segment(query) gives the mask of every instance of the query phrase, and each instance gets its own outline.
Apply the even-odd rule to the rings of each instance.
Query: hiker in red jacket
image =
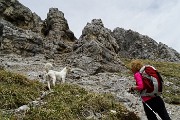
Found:
[[[131,69],[134,75],[134,78],[136,82],[136,86],[131,87],[130,90],[132,91],[136,90],[140,92],[141,94],[140,94],[142,99],[143,105],[146,115],[148,119],[149,120],[159,120],[157,119],[166,120],[171,120],[169,116],[165,107],[165,104],[161,97],[158,95],[153,95],[149,94],[151,95],[142,94],[143,93],[141,92],[146,90],[145,86],[146,87],[145,83],[143,82],[144,78],[142,75],[143,74],[139,71],[142,69],[143,65],[141,61],[139,60],[133,60],[131,63]]]

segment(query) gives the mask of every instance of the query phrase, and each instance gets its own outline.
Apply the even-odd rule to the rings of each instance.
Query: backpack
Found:
[[[141,71],[139,71],[142,76],[144,88],[141,92],[141,96],[157,96],[161,94],[162,92],[163,81],[161,76],[157,70],[152,66],[148,65],[143,66],[140,70]]]

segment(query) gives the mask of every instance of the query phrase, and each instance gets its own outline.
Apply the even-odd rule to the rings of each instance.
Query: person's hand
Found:
[[[128,91],[129,92],[131,93],[134,92],[134,87],[130,87]]]

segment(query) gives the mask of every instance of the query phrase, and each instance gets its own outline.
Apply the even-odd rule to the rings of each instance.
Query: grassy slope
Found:
[[[11,109],[15,109],[22,105],[26,104],[31,101],[35,100],[35,98],[39,97],[41,91],[45,87],[41,83],[29,80],[24,76],[0,70],[0,119],[6,119],[15,120],[19,119],[23,117],[23,120],[52,120],[50,119],[57,120],[74,120],[79,119],[83,120],[87,117],[89,113],[88,111],[92,111],[94,113],[100,113],[103,120],[126,120],[124,119],[133,120],[140,120],[134,113],[129,111],[123,106],[120,103],[116,102],[112,95],[107,94],[103,94],[89,93],[84,89],[74,85],[62,84],[64,85],[58,85],[54,88],[54,92],[51,93],[42,100],[47,103],[38,107],[33,107],[24,115],[19,115],[10,113],[5,115],[3,111]],[[115,114],[111,113],[110,110],[114,110],[118,112]]]
[[[107,94],[103,94],[89,93],[84,89],[74,85],[62,84],[64,85],[58,85],[54,88],[54,92],[50,94],[42,100],[48,103],[39,107],[32,108],[27,112],[23,118],[25,120],[46,120],[50,119],[59,120],[68,120],[85,119],[88,115],[89,111],[96,113],[101,113],[103,120],[115,120],[119,119],[122,120],[126,119],[133,120],[137,120],[139,119],[134,113],[130,112],[119,103],[115,101],[111,95]],[[21,75],[16,74],[2,70],[0,70],[0,119],[5,119],[10,118],[10,120],[16,120],[19,116],[12,114],[7,114],[5,115],[2,111],[11,109],[15,109],[22,105],[27,104],[28,102],[33,100],[39,96],[44,87],[41,83],[34,81],[29,80],[25,77]],[[170,85],[164,85],[164,91],[163,97],[167,102],[172,103],[179,104],[180,98],[180,90],[175,88],[180,87],[179,81],[180,77],[180,64],[176,63],[160,62],[156,62],[147,60],[143,60],[144,63],[149,64],[155,66],[158,70],[163,76],[165,83],[170,82],[174,84]],[[123,60],[128,67],[130,60]],[[118,112],[116,114],[112,114],[109,110],[114,110]]]
[[[19,107],[23,105],[28,103],[28,102],[33,100],[39,96],[40,92],[43,88],[43,85],[36,81],[31,81],[29,80],[24,76],[17,74],[16,74],[2,70],[0,70],[0,108],[3,109],[14,109]]]

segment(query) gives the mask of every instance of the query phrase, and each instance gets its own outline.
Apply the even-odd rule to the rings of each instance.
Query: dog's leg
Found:
[[[62,78],[62,83],[66,83],[65,82],[66,75],[63,75]]]
[[[56,80],[56,76],[54,76],[56,75],[52,76],[52,82],[53,86],[55,86]]]
[[[48,89],[51,90],[50,85],[50,78],[48,74],[46,74],[45,78],[46,78]]]
[[[51,92],[50,84],[50,81],[47,81],[48,88]]]

